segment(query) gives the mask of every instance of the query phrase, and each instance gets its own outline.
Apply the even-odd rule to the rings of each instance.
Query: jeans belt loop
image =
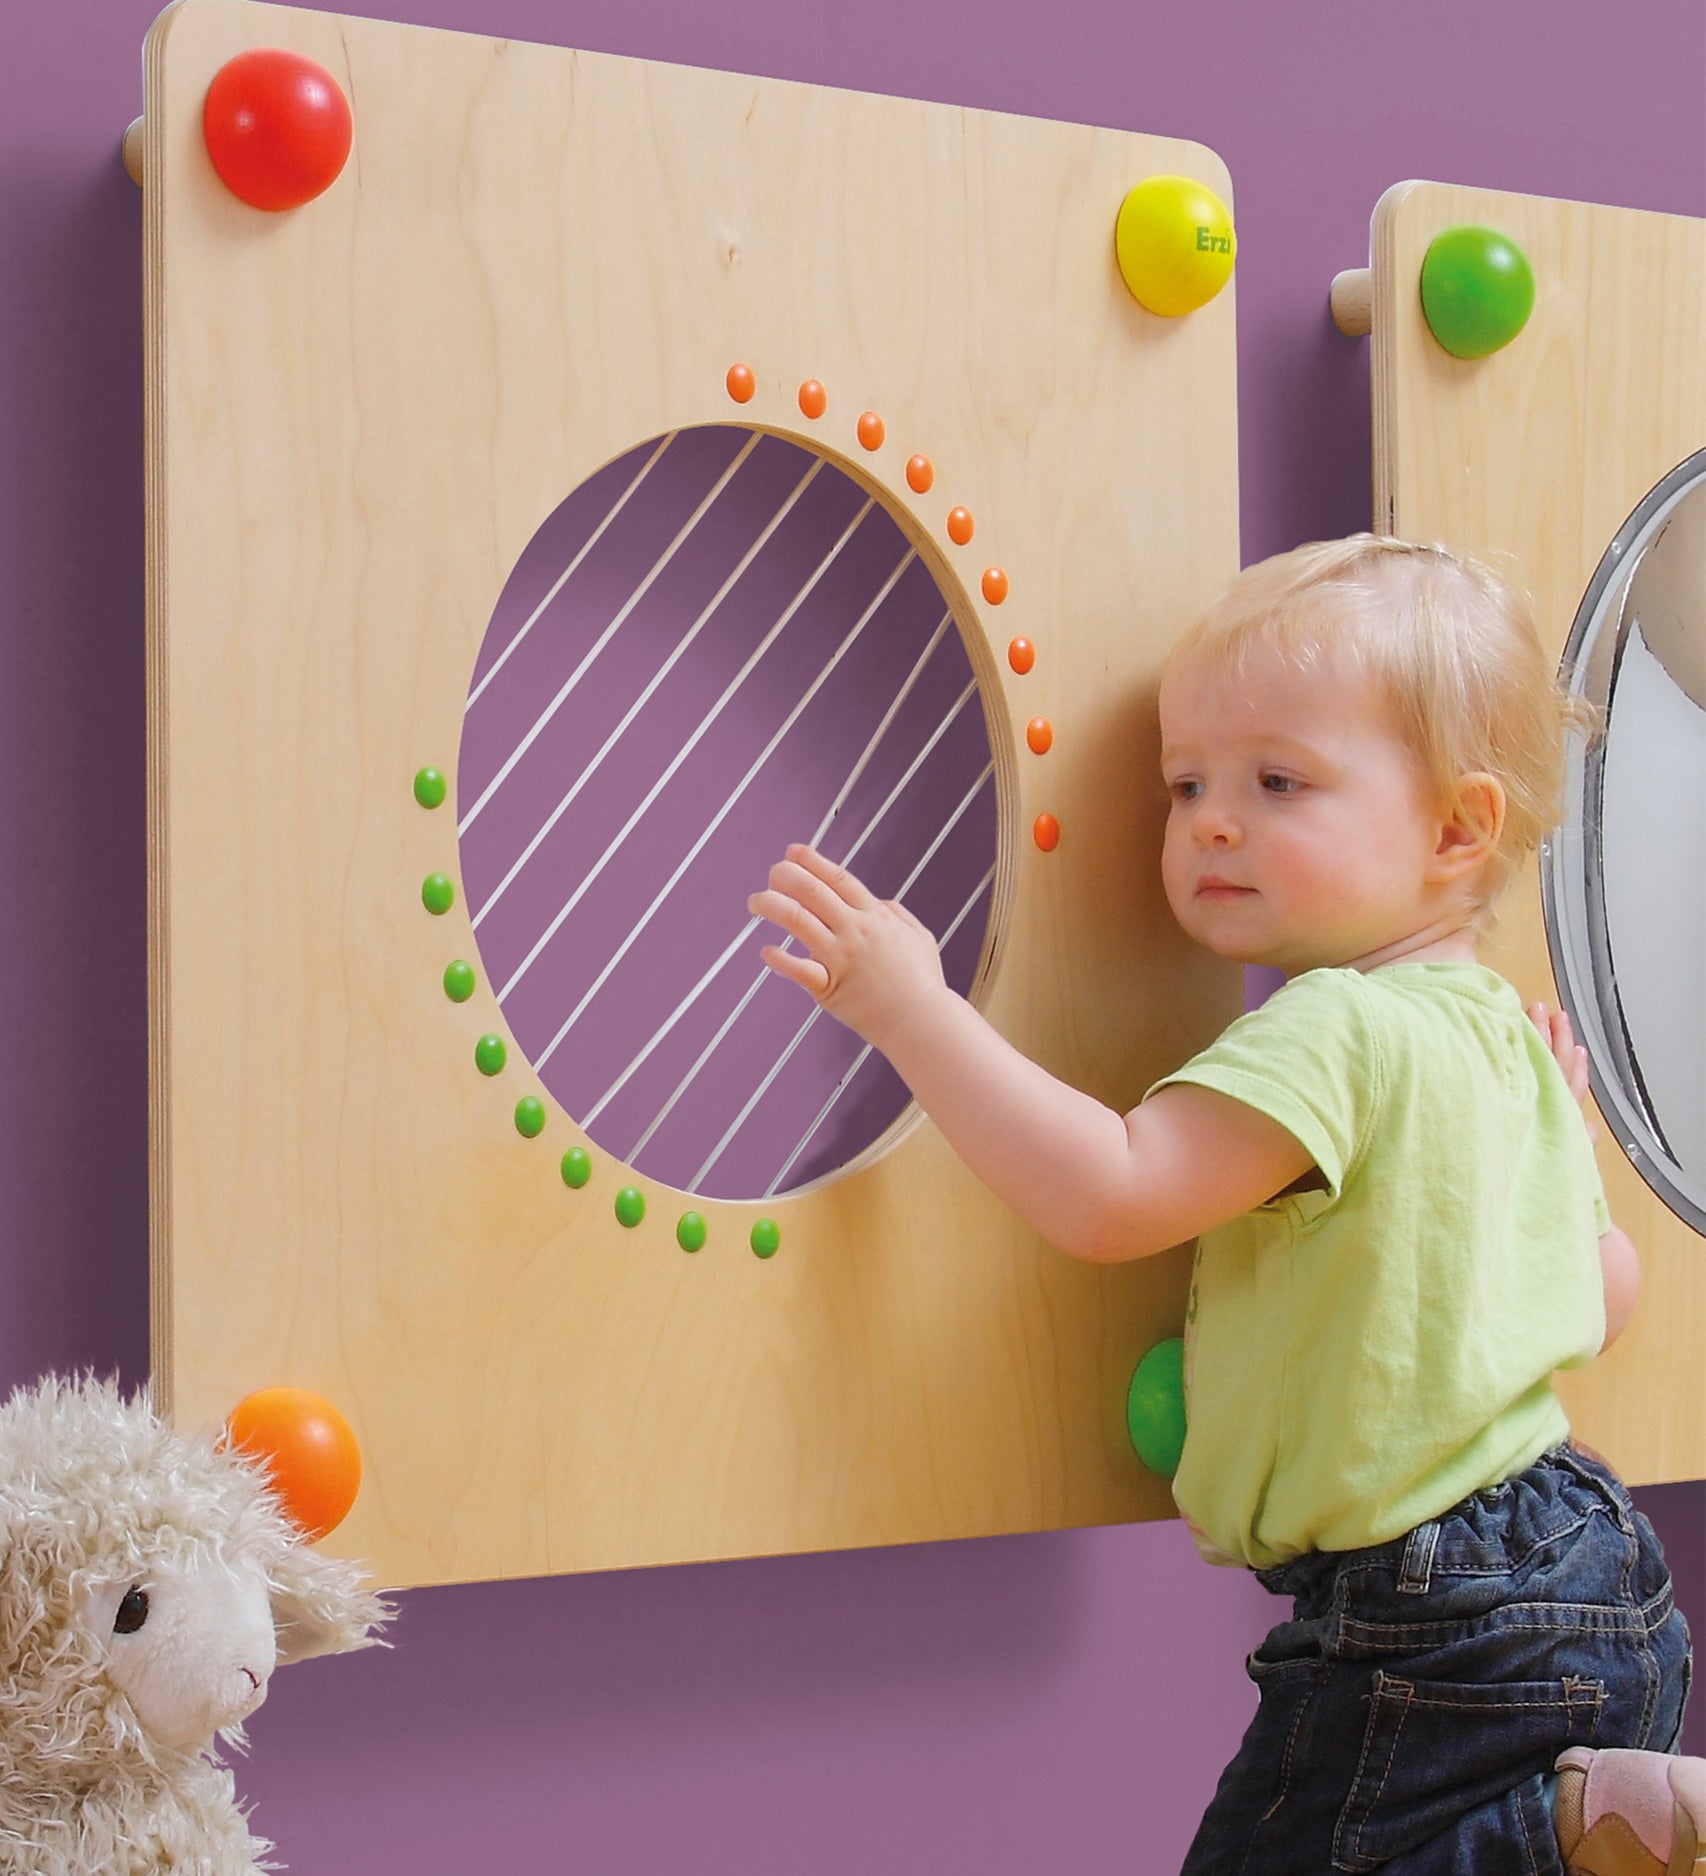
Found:
[[[1415,1528],[1410,1534],[1404,1550],[1397,1586],[1398,1592],[1418,1595],[1427,1593],[1431,1586],[1434,1558],[1439,1535],[1438,1521],[1430,1521]]]

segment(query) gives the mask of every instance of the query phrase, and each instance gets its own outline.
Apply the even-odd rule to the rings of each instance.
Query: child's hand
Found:
[[[804,957],[768,945],[760,952],[768,968],[811,992],[820,1005],[880,1050],[917,1010],[945,988],[936,941],[923,925],[899,902],[878,900],[857,878],[806,845],[794,844],[770,871],[768,889],[748,898],[748,911],[773,921],[805,948]]]
[[[1564,1076],[1572,1094],[1579,1103],[1586,1103],[1590,1092],[1589,1059],[1587,1049],[1575,1041],[1569,1015],[1561,1010],[1552,1010],[1542,1001],[1529,1006],[1527,1014],[1547,1043]],[[1598,1124],[1589,1117],[1586,1124],[1590,1140],[1597,1138]]]

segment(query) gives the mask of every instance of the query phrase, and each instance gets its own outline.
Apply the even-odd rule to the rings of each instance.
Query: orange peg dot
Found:
[[[754,375],[750,367],[743,363],[736,363],[730,367],[726,377],[726,388],[731,399],[742,404],[749,402],[755,394],[756,384]]]
[[[948,513],[946,529],[950,539],[957,545],[965,545],[971,540],[974,530],[974,520],[969,510],[962,506],[957,506]]]
[[[361,1484],[361,1456],[355,1435],[340,1411],[320,1396],[294,1387],[271,1387],[249,1395],[231,1412],[225,1430],[226,1442],[259,1460],[283,1509],[301,1526],[308,1541],[316,1541],[338,1526],[353,1504]]]
[[[1027,743],[1032,752],[1038,755],[1045,754],[1052,745],[1053,737],[1052,725],[1047,718],[1039,716],[1032,719],[1027,726],[1026,735]]]
[[[874,451],[882,446],[886,433],[883,421],[877,413],[867,410],[859,417],[856,428],[859,442],[867,451]]]
[[[1035,661],[1035,647],[1026,637],[1018,636],[1010,642],[1007,655],[1010,666],[1016,673],[1022,675],[1026,674],[1033,668]]]
[[[1033,826],[1033,837],[1038,848],[1044,852],[1052,852],[1058,846],[1061,831],[1058,821],[1054,815],[1046,812],[1037,816]]]
[[[908,459],[905,470],[906,479],[910,488],[916,493],[923,494],[931,488],[934,478],[933,466],[928,456],[916,454]]]
[[[1004,570],[997,566],[991,566],[985,570],[982,576],[981,589],[985,600],[991,605],[1000,605],[1009,594],[1009,580]]]
[[[808,419],[816,419],[822,416],[827,406],[827,395],[823,385],[813,378],[801,384],[798,396],[799,408]]]

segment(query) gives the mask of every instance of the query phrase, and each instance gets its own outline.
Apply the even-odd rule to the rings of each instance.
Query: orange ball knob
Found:
[[[859,417],[856,428],[859,443],[868,451],[874,451],[882,446],[886,432],[882,417],[873,411],[866,411]]]
[[[809,419],[815,420],[823,415],[827,407],[827,396],[824,386],[813,378],[804,382],[799,388],[798,401],[802,413]]]
[[[744,405],[753,398],[756,388],[755,376],[750,367],[743,363],[736,363],[729,368],[726,379],[726,387],[731,400]]]
[[[974,520],[969,510],[962,506],[957,506],[948,513],[946,529],[950,539],[957,545],[965,545],[972,539],[974,528]]]
[[[1054,851],[1059,843],[1061,831],[1058,821],[1054,815],[1046,812],[1037,816],[1033,826],[1033,836],[1036,846],[1045,853]]]
[[[1047,718],[1039,716],[1032,719],[1027,726],[1026,737],[1028,746],[1033,753],[1040,755],[1047,753],[1053,742],[1053,727]]]
[[[308,1542],[323,1538],[343,1520],[356,1499],[362,1472],[360,1451],[352,1429],[337,1408],[317,1394],[291,1387],[274,1387],[249,1395],[232,1411],[225,1430],[231,1445],[261,1460],[269,1476],[269,1482],[287,1514],[302,1527]]]
[[[983,572],[981,583],[982,594],[987,603],[993,606],[1002,604],[1010,591],[1008,577],[1003,569],[992,565]]]
[[[933,466],[929,458],[922,454],[916,454],[909,458],[905,468],[905,474],[908,485],[916,493],[923,494],[931,488],[934,478]]]
[[[349,104],[337,82],[321,66],[293,52],[275,48],[256,48],[233,57],[216,73],[207,93],[203,113],[204,138],[214,169],[231,193],[252,207],[275,212],[298,207],[324,192],[341,173],[351,146],[353,126]]]
[[[1035,665],[1035,647],[1026,637],[1019,636],[1010,641],[1007,653],[1009,665],[1015,673],[1022,675],[1029,673]]]

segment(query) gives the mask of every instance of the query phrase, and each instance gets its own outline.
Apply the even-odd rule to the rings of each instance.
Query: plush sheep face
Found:
[[[126,1402],[110,1384],[49,1380],[0,1404],[0,1843],[4,1843],[8,1794],[44,1777],[83,1777],[150,1761],[157,1749],[195,1755],[260,1705],[274,1666],[372,1644],[388,1612],[353,1565],[316,1555],[285,1516],[253,1463],[207,1436],[182,1438],[154,1416],[143,1397]]]
[[[86,1585],[78,1601],[78,1621],[104,1660],[104,1675],[125,1695],[144,1732],[159,1743],[190,1750],[211,1740],[218,1730],[238,1725],[263,1702],[277,1656],[273,1612],[267,1582],[258,1564],[244,1558],[228,1562],[205,1552],[163,1567],[136,1581],[124,1576]]]

